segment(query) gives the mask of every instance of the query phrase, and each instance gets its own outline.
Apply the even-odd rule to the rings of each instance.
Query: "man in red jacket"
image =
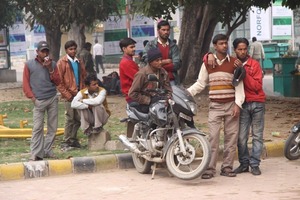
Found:
[[[233,41],[234,50],[238,59],[235,63],[239,66],[243,66],[246,71],[246,75],[243,81],[244,82],[245,100],[242,106],[240,113],[240,120],[238,142],[238,154],[240,165],[234,172],[238,174],[238,173],[249,172],[249,165],[251,168],[251,173],[254,175],[260,175],[261,173],[259,166],[261,154],[263,149],[263,136],[264,124],[265,104],[265,100],[266,96],[263,90],[262,80],[263,74],[259,63],[248,55],[248,51],[247,51],[249,44],[248,40],[245,38],[238,38]],[[252,151],[250,156],[247,144],[248,142],[250,127],[252,132]]]
[[[122,92],[126,95],[126,100],[129,104],[132,100],[129,98],[128,93],[133,81],[134,75],[138,72],[139,68],[137,64],[137,63],[134,62],[133,57],[135,54],[135,46],[136,42],[131,38],[125,38],[120,41],[119,45],[122,52],[123,52],[123,56],[120,62],[119,66],[119,70],[121,87]]]
[[[133,56],[135,55],[135,47],[136,41],[135,41],[131,38],[123,38],[119,43],[120,48],[123,53],[123,56],[120,62],[119,67],[120,80],[121,90],[124,95],[125,93],[125,97],[128,104],[130,104],[133,100],[128,96],[129,90],[130,89],[133,82],[134,76],[139,70],[137,63],[133,60]],[[127,136],[131,138],[133,130],[134,129],[134,125],[132,122],[128,122],[127,127]]]

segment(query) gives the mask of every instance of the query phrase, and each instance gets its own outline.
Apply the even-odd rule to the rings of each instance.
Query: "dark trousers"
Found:
[[[99,73],[99,64],[101,68],[104,75],[105,72],[103,64],[103,60],[102,55],[96,55],[95,58],[95,62],[96,72]]]

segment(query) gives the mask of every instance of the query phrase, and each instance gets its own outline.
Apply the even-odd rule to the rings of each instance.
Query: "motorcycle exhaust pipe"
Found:
[[[119,139],[123,144],[124,146],[128,148],[131,152],[139,154],[142,152],[137,148],[136,144],[130,142],[126,136],[124,135],[119,135]]]

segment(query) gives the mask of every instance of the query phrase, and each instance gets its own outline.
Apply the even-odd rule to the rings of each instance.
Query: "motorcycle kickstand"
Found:
[[[156,171],[157,163],[154,163],[151,168],[152,168],[152,174],[151,178],[153,181],[154,177]]]

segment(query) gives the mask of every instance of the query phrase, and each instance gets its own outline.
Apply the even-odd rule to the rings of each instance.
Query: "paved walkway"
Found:
[[[189,181],[183,181],[173,177],[170,177],[165,169],[158,169],[153,181],[150,174],[143,175],[138,173],[135,169],[120,170],[116,169],[103,171],[91,174],[69,175],[28,180],[23,180],[0,182],[0,199],[11,200],[32,200],[36,199],[55,200],[69,199],[76,200],[100,199],[113,200],[126,200],[130,199],[135,200],[151,200],[155,199],[166,200],[197,200],[201,199],[214,200],[239,200],[243,199],[252,200],[295,200],[300,198],[299,185],[300,174],[299,172],[300,160],[293,161],[289,161],[284,158],[272,158],[261,161],[262,176],[254,176],[249,173],[240,174],[234,178],[225,177],[218,175],[214,178],[209,180],[204,180],[200,178]],[[220,170],[220,162],[216,168]]]

